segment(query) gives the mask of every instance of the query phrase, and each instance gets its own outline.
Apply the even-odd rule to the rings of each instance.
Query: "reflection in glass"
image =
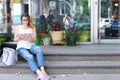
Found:
[[[62,17],[63,14],[63,16],[67,13],[69,13],[70,14],[73,19],[74,17],[75,22],[75,26],[74,26],[76,30],[77,34],[77,41],[80,42],[90,42],[90,0],[58,0],[60,1],[59,6],[60,4],[60,8],[59,11],[60,9],[59,13]]]
[[[77,0],[77,4],[76,8],[77,8],[76,12],[75,16],[76,14],[75,18],[76,22],[75,26],[77,31],[77,35],[78,41],[83,42],[90,42],[90,0]]]
[[[102,39],[119,39],[120,33],[119,34],[120,26],[120,17],[119,4],[120,6],[119,0],[101,0],[101,7],[100,5],[101,9],[101,13],[99,23],[100,23],[99,27],[100,37]]]

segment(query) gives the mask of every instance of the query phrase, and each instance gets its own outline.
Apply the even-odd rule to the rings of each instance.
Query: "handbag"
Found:
[[[4,47],[3,50],[2,58],[2,62],[6,64],[7,66],[16,65],[14,64],[18,61],[18,57],[16,51],[17,50],[11,49],[13,48]]]

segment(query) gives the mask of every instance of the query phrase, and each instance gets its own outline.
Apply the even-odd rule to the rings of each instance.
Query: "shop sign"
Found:
[[[21,0],[10,0],[10,2],[21,2]]]

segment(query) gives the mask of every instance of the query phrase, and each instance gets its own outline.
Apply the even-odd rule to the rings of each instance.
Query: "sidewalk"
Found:
[[[120,74],[88,74],[84,73],[86,74],[60,74],[50,75],[51,79],[52,80],[120,80]],[[36,75],[30,74],[22,74],[18,75],[14,74],[0,74],[0,80],[38,80]]]

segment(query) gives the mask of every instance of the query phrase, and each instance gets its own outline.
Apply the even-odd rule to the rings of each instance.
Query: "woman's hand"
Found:
[[[29,34],[25,35],[21,37],[22,40],[26,40],[30,42],[34,42],[34,41],[31,35]]]

